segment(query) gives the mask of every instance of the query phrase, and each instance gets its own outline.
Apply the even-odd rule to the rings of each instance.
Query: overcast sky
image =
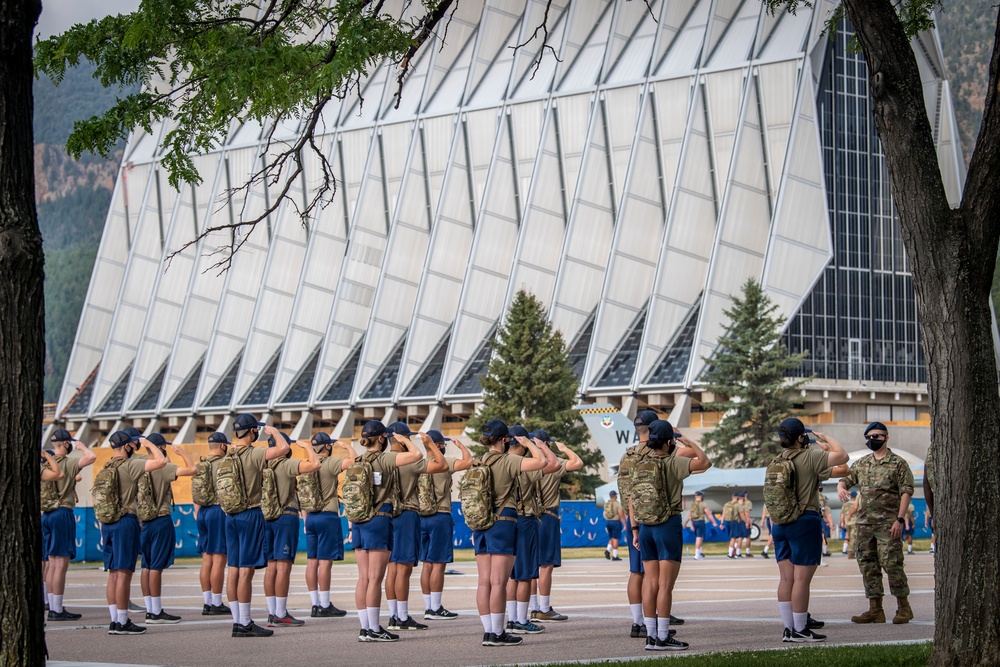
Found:
[[[43,38],[60,33],[77,23],[84,23],[96,18],[111,14],[126,13],[138,8],[139,0],[42,0],[43,6],[36,30],[36,36]]]

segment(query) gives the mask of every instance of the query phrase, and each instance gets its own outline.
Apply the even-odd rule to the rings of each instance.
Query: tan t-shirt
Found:
[[[622,506],[620,502],[616,500],[610,500],[605,503],[604,510],[604,518],[609,521],[620,520],[620,513]]]
[[[689,518],[693,521],[705,520],[705,506],[703,501],[693,501],[689,508]]]
[[[455,465],[456,459],[447,457],[445,459],[448,466],[448,472],[435,473],[430,475],[434,488],[435,497],[438,501],[437,513],[451,513],[452,505],[452,477],[455,470]]]
[[[157,513],[157,517],[167,516],[170,515],[173,503],[173,499],[171,483],[177,479],[177,475],[178,465],[168,462],[163,468],[150,472],[150,476],[152,484],[153,496],[158,508]]]
[[[343,458],[330,456],[321,459],[321,466],[318,472],[320,492],[323,498],[330,498],[331,500],[323,507],[321,511],[339,513],[340,501],[337,491],[339,483],[339,476],[342,472]]]
[[[76,476],[79,471],[78,458],[70,457],[56,457],[57,465],[59,469],[63,472],[63,478],[54,482],[59,498],[59,507],[74,508],[76,504],[76,494],[75,489],[76,483]]]
[[[510,507],[516,509],[513,488],[514,482],[520,472],[521,462],[523,457],[507,453],[502,453],[499,458],[491,463],[491,469],[493,478],[495,498],[499,501],[507,500],[499,507],[502,509]]]
[[[661,459],[665,466],[665,478],[667,486],[667,503],[672,515],[682,513],[683,507],[682,493],[683,489],[683,480],[690,476],[690,463],[692,459],[670,455],[658,458],[654,453],[650,458]]]
[[[544,474],[539,470],[533,471],[523,471],[519,473],[517,477],[518,491],[521,497],[522,501],[523,516],[534,517],[540,516],[544,509],[540,504],[540,495],[538,486]]]
[[[118,475],[119,493],[123,508],[126,508],[126,512],[136,514],[136,502],[138,479],[145,471],[146,456],[133,455],[117,468]]]
[[[795,468],[795,475],[798,503],[805,506],[805,510],[820,512],[820,504],[818,486],[818,482],[829,478],[831,470],[828,464],[828,452],[821,449],[808,449],[795,456],[792,461]]]
[[[420,475],[425,473],[427,468],[428,462],[428,458],[422,458],[416,462],[399,467],[399,475],[401,490],[402,506],[404,510],[419,511],[419,500],[418,483]]]
[[[543,475],[539,485],[543,507],[543,509],[548,509],[558,513],[558,509],[560,505],[560,484],[562,476],[566,473],[567,459],[560,460],[560,468],[553,473]]]
[[[248,508],[260,507],[261,499],[262,472],[266,462],[267,447],[245,446],[237,450],[236,455],[240,458],[243,468],[243,475],[247,490]]]
[[[744,504],[743,510],[746,514],[749,519],[751,511],[754,504],[748,499],[743,502],[743,506]]]
[[[273,469],[275,473],[276,486],[278,493],[279,502],[283,510],[290,509],[298,510],[299,506],[296,492],[300,461],[293,458],[281,459],[275,464]]]

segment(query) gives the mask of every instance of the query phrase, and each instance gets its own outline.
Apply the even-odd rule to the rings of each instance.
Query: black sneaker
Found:
[[[391,615],[387,627],[390,630],[399,630],[401,622],[395,615]]]
[[[669,621],[670,625],[683,625],[685,621],[672,615],[669,616]]]
[[[140,611],[145,612],[146,610],[145,608],[136,604],[130,600],[128,606],[128,611]]]
[[[398,630],[424,630],[428,629],[428,625],[417,622],[412,616],[410,616],[404,621],[398,621]]]
[[[770,557],[767,551],[762,551],[761,556],[766,559],[769,559]]]
[[[481,646],[492,646],[496,636],[492,633],[484,632]]]
[[[826,640],[826,636],[817,633],[807,628],[801,631],[789,630],[788,639],[783,641],[788,641],[794,643],[814,643],[821,642]]]
[[[811,630],[822,629],[825,625],[824,621],[819,621],[812,618],[811,614],[807,615],[807,620],[806,629]]]
[[[507,621],[505,631],[509,633],[513,633],[514,632],[516,623],[513,621]]]
[[[622,561],[622,558],[616,556],[611,558],[612,561]]]
[[[275,627],[275,619],[276,617],[272,614],[268,614],[266,625],[268,627]]]
[[[651,637],[647,637],[645,650],[658,651],[672,651],[685,650],[689,648],[689,644],[678,640],[671,634],[666,640],[655,639]]]
[[[50,610],[47,615],[47,620],[59,622],[66,621],[76,621],[82,618],[82,614],[74,613],[70,612],[64,609],[59,612],[54,612]]]
[[[369,637],[369,631],[363,628],[359,630],[358,642],[366,643],[371,641]]]
[[[646,638],[647,632],[645,625],[641,624],[637,624],[633,623],[631,627],[630,634],[630,638]]]
[[[207,604],[203,604],[202,615],[213,615],[213,609],[214,609],[213,605]]]
[[[424,615],[424,620],[451,620],[457,618],[458,614],[447,610],[442,606],[436,610],[425,610]]]
[[[257,625],[252,620],[246,625],[241,625],[238,634],[236,628],[234,628],[233,635],[235,637],[269,637],[273,635],[275,631],[264,628]]]
[[[112,621],[109,625],[108,635],[118,634],[117,630],[121,627],[117,622]]]
[[[269,615],[268,622],[268,627],[298,627],[303,626],[305,622],[292,616],[287,611],[283,616]]]
[[[331,602],[327,607],[313,606],[311,614],[312,617],[318,617],[322,618],[329,617],[345,617],[348,611],[336,608]]]
[[[486,644],[490,646],[515,646],[523,643],[523,638],[506,632],[504,632],[499,635],[491,635],[491,643]]]
[[[731,555],[727,555],[727,558],[730,559],[734,559],[735,557],[736,556],[729,554]]]
[[[146,628],[135,624],[129,619],[123,624],[118,624],[117,631],[113,634],[124,635],[140,635],[146,633]]]
[[[242,636],[244,632],[244,626],[238,623],[233,623],[232,628],[232,637]]]
[[[606,549],[604,552],[604,556],[605,558],[610,560],[611,559],[611,555],[609,550]]]
[[[220,603],[219,605],[203,605],[202,615],[211,616],[226,616],[231,615],[231,609],[224,604]]]
[[[169,614],[163,610],[157,614],[152,614],[147,612],[145,616],[145,622],[148,624],[176,624],[181,621],[181,617]]]
[[[391,633],[384,629],[380,626],[377,630],[368,630],[368,641],[373,642],[394,642],[399,640],[399,636]]]

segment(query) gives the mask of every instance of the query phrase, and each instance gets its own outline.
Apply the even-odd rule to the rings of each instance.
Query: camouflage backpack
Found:
[[[112,457],[95,476],[92,487],[92,495],[95,518],[102,524],[114,524],[126,514],[126,509],[123,505],[120,493],[118,468],[126,461],[126,457]]]
[[[226,514],[233,515],[238,514],[248,509],[249,505],[242,461],[239,457],[236,448],[232,448],[220,461],[217,468],[215,478],[215,491],[219,505]]]
[[[438,510],[439,501],[437,497],[433,477],[431,474],[422,474],[418,479],[418,514],[421,516],[432,516],[436,514]]]
[[[641,444],[629,448],[621,459],[618,470],[618,489],[622,504],[626,507],[632,492],[633,484],[633,474],[636,466],[648,456],[648,450]]]
[[[46,512],[53,511],[59,508],[60,504],[60,497],[57,483],[54,481],[45,482],[44,480],[41,484],[41,491],[40,495],[41,503],[41,511]],[[53,458],[59,463],[67,457],[62,456],[58,456]],[[42,470],[48,469],[48,465],[43,465]]]
[[[137,516],[140,521],[146,522],[157,518],[159,508],[159,504],[156,499],[153,488],[151,473],[145,472],[139,477],[137,490],[136,501]]]
[[[299,475],[296,480],[296,492],[299,505],[301,510],[307,512],[322,512],[328,501],[323,497],[319,479],[319,471],[307,473]]]
[[[277,482],[277,474],[274,469],[285,459],[276,459],[267,462],[262,472],[261,501],[261,508],[265,521],[273,521],[280,517],[284,510],[280,497]]]
[[[463,514],[468,527],[473,530],[487,530],[493,526],[497,519],[497,507],[507,503],[505,498],[503,504],[496,501],[491,465],[502,456],[495,452],[489,452],[481,459],[473,459],[472,464],[459,483],[459,495]]]
[[[636,522],[643,525],[659,525],[666,521],[671,515],[668,499],[668,492],[664,459],[659,457],[646,457],[637,464],[632,472],[631,500]]]
[[[192,499],[194,503],[202,507],[212,506],[217,503],[214,475],[212,463],[224,457],[215,454],[215,456],[201,457],[200,461],[196,466],[196,470],[191,480],[191,489]]]
[[[353,523],[363,523],[369,521],[375,516],[377,509],[374,505],[375,488],[374,481],[374,470],[371,464],[371,460],[377,457],[378,453],[368,452],[354,459],[353,463],[346,469],[342,492],[345,516]]]
[[[804,506],[800,504],[798,500],[795,470],[793,460],[798,454],[806,450],[798,449],[782,451],[766,468],[763,490],[764,502],[772,522],[781,525],[790,524],[799,518],[804,510]]]

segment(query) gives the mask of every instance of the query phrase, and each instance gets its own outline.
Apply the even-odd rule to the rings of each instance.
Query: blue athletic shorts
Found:
[[[344,560],[344,545],[342,524],[339,514],[335,512],[312,512],[307,514],[305,522],[305,527],[307,551],[307,558],[322,560]]]
[[[433,515],[420,517],[421,542],[420,561],[434,563],[453,563],[454,520],[450,512],[440,512]]]
[[[379,508],[379,513],[366,523],[353,523],[352,538],[355,549],[368,550],[391,550],[393,546],[393,538],[392,521],[390,516],[384,516],[380,514],[391,514],[392,508],[390,504],[386,503]]]
[[[559,514],[558,508],[549,508],[541,517],[541,525],[539,535],[539,564],[544,566],[551,565],[555,567],[561,566],[561,531],[560,520],[548,513]]]
[[[829,539],[831,537],[831,533],[829,525],[823,520],[822,525],[823,534],[825,538]],[[911,533],[912,536],[912,530]]]
[[[416,565],[419,561],[419,553],[421,541],[419,515],[413,510],[403,510],[399,516],[392,518],[393,540],[390,562]]]
[[[106,570],[126,570],[134,572],[140,549],[140,525],[136,515],[131,513],[125,515],[117,522],[113,524],[101,524],[101,531],[104,564]]]
[[[518,515],[516,529],[516,551],[514,564],[510,578],[519,581],[529,581],[538,577],[539,570],[538,565],[538,557],[539,549],[538,538],[540,522],[537,518]]]
[[[692,525],[696,538],[704,538],[706,530],[706,520],[693,520]]]
[[[250,508],[238,514],[226,516],[227,558],[227,563],[229,567],[252,568],[263,568],[266,564],[265,537],[265,521],[260,508]]]
[[[674,515],[661,524],[653,526],[641,525],[639,533],[641,555],[642,561],[673,561],[680,562],[682,558],[683,532],[682,521],[680,515]]]
[[[213,505],[200,508],[197,519],[198,534],[198,551],[203,554],[226,554],[226,515],[218,505]]]
[[[624,532],[629,555],[629,567],[630,573],[644,575],[644,568],[640,554],[640,550],[633,545],[633,541],[634,531],[631,530],[631,522],[630,517],[626,517]]]
[[[726,522],[727,534],[730,539],[738,539],[742,537],[742,532],[741,530],[742,524],[734,521],[730,522]]]
[[[908,530],[904,528],[901,537],[904,538],[909,537],[913,537],[915,533],[914,529],[910,529]],[[57,554],[51,554],[54,555],[59,555]]]
[[[622,531],[622,521],[615,519],[617,520],[610,520],[606,521],[605,528],[610,540],[620,540]]]
[[[176,536],[171,515],[158,517],[154,520],[142,523],[140,538],[141,564],[143,569],[158,570],[163,570],[171,566],[174,561],[174,552]]]
[[[503,508],[500,513],[499,517],[509,517],[515,520],[497,520],[492,527],[484,531],[473,531],[474,554],[478,555],[484,553],[495,555],[515,555],[517,531],[516,511],[512,508]]]
[[[821,560],[822,548],[822,521],[818,512],[812,511],[806,511],[795,521],[789,524],[774,524],[772,534],[774,538],[775,552],[775,557],[777,561],[790,559],[793,565],[806,566],[818,566]]]
[[[298,514],[286,512],[273,521],[265,521],[265,556],[268,561],[275,560],[290,561],[294,563],[295,557],[298,547],[299,536],[301,531]]]
[[[42,514],[43,540],[42,545],[43,555],[46,559],[50,556],[74,558],[76,554],[76,523],[73,510],[65,507],[61,507]]]

